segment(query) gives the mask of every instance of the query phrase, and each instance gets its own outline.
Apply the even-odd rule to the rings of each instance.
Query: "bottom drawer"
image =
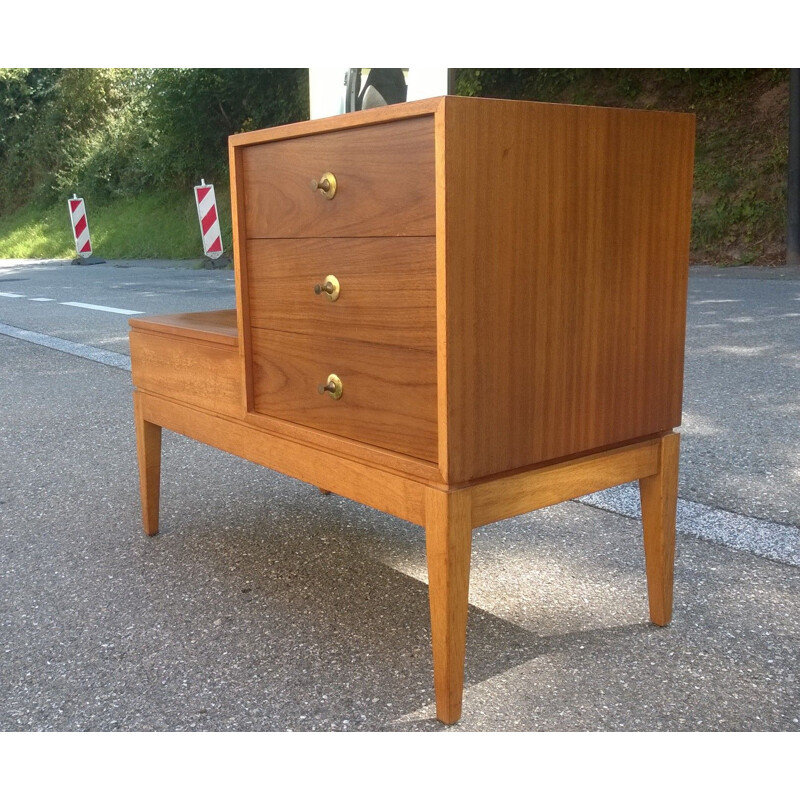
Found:
[[[133,329],[130,334],[130,345],[133,383],[136,388],[171,398],[231,417],[240,417],[242,413],[241,369],[238,357],[237,339],[231,335],[229,344],[179,336],[171,336],[158,331],[151,333],[141,329]]]
[[[253,387],[253,406],[256,413],[279,418],[435,463],[437,459],[437,430],[436,355],[430,352],[253,328],[252,333]],[[342,396],[335,400],[329,393],[319,394],[318,387],[325,384],[330,374],[336,374],[342,383]]]

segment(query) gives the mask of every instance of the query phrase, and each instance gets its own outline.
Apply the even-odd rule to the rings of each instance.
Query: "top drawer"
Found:
[[[426,236],[435,234],[434,121],[429,116],[242,147],[241,165],[247,238],[264,238],[390,236]],[[311,188],[311,180],[319,180],[326,171],[336,178],[336,192],[332,200]]]

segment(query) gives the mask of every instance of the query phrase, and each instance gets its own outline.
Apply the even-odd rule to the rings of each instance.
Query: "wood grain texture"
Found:
[[[141,506],[144,532],[151,537],[159,532],[159,520],[161,458],[161,427],[146,419],[141,393],[135,391],[133,398]]]
[[[668,430],[680,424],[694,124],[692,115],[449,97],[445,99],[445,290],[447,417],[447,478],[453,483],[574,454]]]
[[[425,493],[425,526],[432,641],[437,718],[447,724],[454,724],[461,717],[468,606],[468,600],[472,529],[469,491],[443,492],[428,488]]]
[[[254,412],[277,417],[432,462],[436,461],[437,447],[436,424],[436,374],[434,354],[410,349],[381,346],[324,337],[261,330],[252,330],[253,348]],[[338,375],[344,384],[343,396],[337,400],[316,391],[331,373]]]
[[[275,417],[249,412],[243,417],[247,424],[271,434],[299,444],[307,444],[312,448],[336,453],[347,459],[369,466],[381,471],[418,481],[444,489],[445,484],[437,464],[378,446],[340,436],[340,435]]]
[[[212,311],[183,313],[142,317],[130,317],[129,324],[132,329],[153,333],[158,333],[196,339],[228,346],[237,346],[237,321],[235,308]]]
[[[238,340],[239,371],[242,388],[241,399],[242,413],[247,414],[252,408],[252,374],[249,366],[251,359],[250,325],[248,281],[248,267],[246,259],[246,240],[245,215],[243,206],[245,191],[242,148],[233,147],[232,136],[229,140],[229,160],[231,195],[232,232],[233,244]]]
[[[448,270],[447,252],[446,173],[446,160],[447,144],[444,105],[444,101],[438,108],[434,121],[436,214],[436,331],[437,353],[437,382],[438,464],[445,481],[449,473],[449,409],[451,401],[451,392],[447,377],[449,373],[448,360],[450,350],[448,346],[449,327],[447,318],[448,310],[448,280],[450,275],[456,278],[456,270]]]
[[[227,418],[162,397],[139,392],[143,417],[153,424],[173,431],[290,476],[422,526],[425,520],[423,484],[348,459],[335,452],[316,449],[272,434],[236,419]]]
[[[434,166],[433,121],[430,116],[362,128],[339,131],[241,148],[244,189],[244,215],[248,238],[343,237],[372,236],[434,236]],[[330,200],[309,188],[311,180],[320,178],[325,171],[336,175],[338,188],[335,197]]]
[[[157,531],[161,428],[166,428],[425,527],[437,716],[448,724],[461,716],[472,528],[637,478],[640,483],[651,620],[666,625],[671,615],[679,437],[665,432],[680,424],[694,122],[690,115],[448,97],[238,135],[230,140],[237,306],[235,322],[231,312],[131,320],[131,349],[140,483],[145,531]],[[313,285],[332,272],[343,284],[336,304],[313,294]],[[331,202],[308,186],[326,170],[336,174],[340,186]],[[316,392],[331,372],[344,381],[341,401]]]
[[[135,386],[140,389],[169,396],[206,409],[234,417],[242,417],[242,394],[241,374],[235,337],[229,337],[229,345],[182,336],[170,336],[160,332],[148,332],[143,328],[131,329],[130,338],[132,379]]]
[[[659,444],[659,468],[656,474],[641,479],[639,483],[640,489],[650,616],[652,623],[661,626],[668,625],[672,617],[673,585],[680,436],[675,432],[662,438]]]
[[[405,238],[308,239],[300,243],[292,239],[258,239],[248,241],[247,248],[250,323],[255,327],[348,339],[435,351],[436,344],[435,246],[433,237]],[[333,303],[324,295],[314,295],[314,285],[322,283],[328,274],[336,275],[341,285],[339,297]]]
[[[229,137],[229,150],[240,149],[246,146],[278,140],[285,140],[315,135],[332,131],[340,131],[352,128],[362,128],[394,121],[432,115],[439,110],[444,99],[443,96],[425,99],[312,120],[308,120],[290,124],[236,134]]]
[[[472,487],[472,527],[478,527],[506,518],[525,513],[590,493],[655,474],[658,470],[660,447],[659,439],[643,442],[529,470],[477,484]]]

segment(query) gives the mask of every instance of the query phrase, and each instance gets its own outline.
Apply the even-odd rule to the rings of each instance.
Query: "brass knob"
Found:
[[[326,385],[319,385],[318,390],[319,394],[329,393],[333,400],[337,400],[341,398],[343,391],[343,387],[341,379],[336,374],[329,374]]]
[[[319,191],[328,199],[333,199],[336,193],[337,187],[337,182],[335,176],[329,172],[325,172],[319,180],[312,180],[310,184],[312,191]]]
[[[319,295],[324,293],[330,301],[334,301],[339,297],[340,291],[340,284],[335,275],[327,275],[323,284],[315,284],[314,289],[315,294]]]

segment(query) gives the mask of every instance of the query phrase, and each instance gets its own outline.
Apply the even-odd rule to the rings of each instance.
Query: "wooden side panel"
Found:
[[[429,352],[252,328],[253,358],[254,409],[257,413],[286,420],[435,463],[437,450],[436,421],[436,356]],[[329,374],[336,374],[342,381],[344,394],[337,400],[318,392],[318,386],[326,384]]]
[[[278,140],[304,137],[334,130],[345,130],[357,127],[364,127],[398,120],[430,115],[437,112],[443,100],[442,96],[375,108],[313,120],[309,120],[236,134],[229,137],[229,142],[232,147],[238,147]]]
[[[337,456],[397,476],[420,482],[442,489],[446,488],[437,464],[347,438],[319,429],[277,418],[250,412],[245,417],[245,422],[250,426],[277,437],[318,450],[333,453]]]
[[[165,428],[353,500],[418,524],[424,524],[424,485],[342,457],[339,453],[318,449],[274,435],[236,420],[219,417],[162,397],[140,393],[141,415],[151,424]]]
[[[433,236],[435,231],[433,118],[429,116],[370,126],[363,128],[331,132],[240,148],[244,199],[239,205],[239,214],[243,214],[248,238],[341,237],[374,236]],[[333,173],[337,181],[337,193],[331,200],[310,188],[310,182],[326,172]]]
[[[255,327],[351,339],[434,351],[436,345],[435,328],[435,245],[433,237],[405,237],[401,238],[307,239],[302,242],[292,239],[258,239],[248,241],[247,251],[250,319]],[[314,294],[314,284],[323,284],[328,273],[334,275],[340,283],[340,294],[333,303],[325,294]]]
[[[447,266],[446,161],[446,133],[445,106],[444,101],[438,107],[434,120],[435,164],[436,210],[436,327],[437,357],[437,403],[438,465],[445,482],[449,472],[448,432],[450,395],[450,389],[448,383],[448,358],[447,285],[448,273]]]
[[[447,463],[449,482],[463,481],[647,436],[680,425],[694,127],[692,115],[447,97],[445,103],[446,152],[445,156],[446,276]]]
[[[252,408],[252,376],[249,366],[251,359],[250,324],[248,282],[248,267],[246,259],[246,237],[244,204],[244,181],[242,148],[234,146],[234,137],[229,137],[229,155],[232,227],[238,339],[238,365],[241,388],[241,413],[245,414]]]
[[[233,417],[242,417],[241,381],[236,340],[227,345],[176,336],[169,336],[132,329],[130,333],[130,341],[133,385],[139,389],[161,395],[168,396],[204,409]]]
[[[236,309],[214,310],[216,311],[193,312],[129,318],[129,324],[131,328],[144,331],[197,339],[206,342],[212,342],[228,346],[235,346],[237,337]]]
[[[515,516],[638,479],[646,478],[658,472],[660,441],[656,439],[557,463],[476,484],[472,488],[472,527],[478,527],[506,518]]]

